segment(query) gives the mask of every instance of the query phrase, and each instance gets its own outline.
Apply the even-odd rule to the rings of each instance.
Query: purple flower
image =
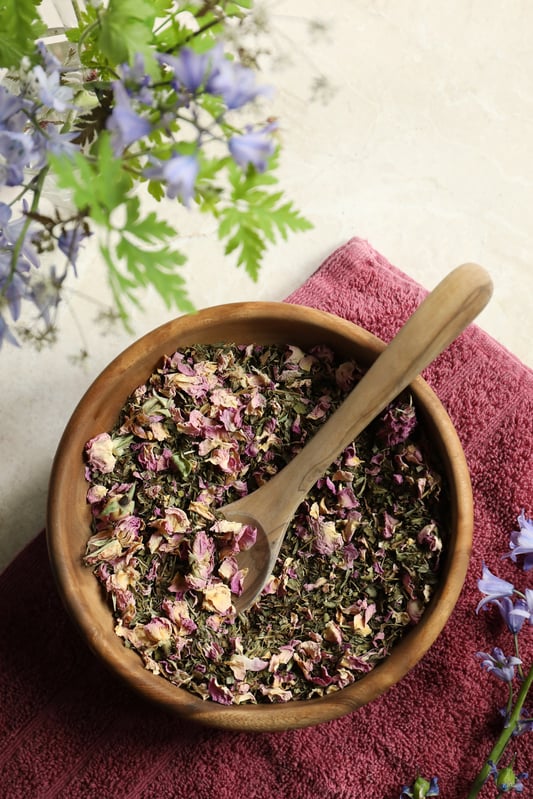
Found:
[[[20,165],[12,164],[0,164],[0,186],[16,186],[21,185],[24,179],[24,170]]]
[[[531,713],[526,708],[522,707],[520,711],[519,717],[516,721],[515,726],[512,732],[512,737],[518,737],[524,733],[533,731],[533,718]],[[507,707],[505,707],[500,709],[500,714],[504,720],[504,727],[508,729],[510,722],[510,712]]]
[[[503,681],[509,683],[514,679],[515,673],[515,666],[521,664],[522,661],[518,658],[513,656],[504,656],[503,651],[498,647],[494,647],[491,654],[480,652],[476,653],[476,656],[481,659],[481,667]]]
[[[509,630],[513,634],[518,634],[523,626],[524,622],[530,618],[530,612],[526,600],[519,598],[513,606],[512,600],[508,597],[504,597],[500,600],[493,600],[494,604],[498,606],[501,615]]]
[[[481,592],[488,595],[480,601],[476,609],[476,613],[486,604],[512,595],[514,591],[514,586],[510,583],[494,575],[485,564],[483,564],[482,577],[478,582],[478,587]]]
[[[132,109],[127,91],[121,81],[114,81],[113,86],[115,105],[106,125],[112,134],[113,148],[115,155],[119,155],[129,146],[149,133],[152,127],[149,121],[138,114]]]
[[[172,199],[179,196],[184,205],[188,206],[193,196],[195,183],[199,168],[198,162],[195,156],[191,155],[182,155],[176,154],[165,161],[157,161],[153,159],[154,166],[147,168],[144,172],[145,176],[149,178],[159,180],[167,184],[167,196]]]
[[[0,202],[0,235],[3,231],[3,228],[7,226],[11,217],[12,213],[10,206],[4,202]]]
[[[62,133],[56,129],[55,123],[43,122],[40,127],[40,129],[35,131],[33,138],[36,150],[40,152],[42,161],[44,164],[44,153],[49,152],[55,155],[62,156],[71,156],[79,150],[79,145],[71,143],[79,136],[79,131],[74,131]]]
[[[60,62],[46,46],[43,41],[38,41],[36,44],[39,53],[43,61],[46,72],[49,73],[60,70],[62,66],[61,62]]]
[[[533,569],[533,519],[526,518],[524,509],[517,518],[520,530],[511,532],[510,545],[511,552],[503,557],[510,557],[515,563],[517,560],[518,556],[524,556],[523,565],[524,572]]]
[[[277,127],[273,123],[258,131],[254,131],[250,129],[245,133],[231,137],[228,144],[231,155],[236,162],[241,168],[246,169],[250,163],[261,173],[267,168],[267,159],[273,155],[275,148],[273,141],[269,134]]]
[[[205,84],[215,69],[219,67],[222,60],[222,49],[220,45],[216,46],[202,55],[187,47],[183,47],[177,57],[164,54],[157,54],[158,61],[170,67],[174,74],[173,86],[179,92],[184,89],[193,94]]]
[[[530,624],[533,624],[533,589],[526,588],[525,593],[525,600],[526,606],[530,615]]]
[[[31,137],[23,133],[16,132],[0,131],[0,153],[10,165],[16,164],[22,166],[28,165],[31,160],[34,150],[33,142]]]
[[[59,71],[53,71],[47,74],[41,66],[37,64],[32,71],[39,98],[44,105],[61,113],[72,108],[73,90],[67,86],[61,85]]]
[[[261,94],[267,95],[271,94],[271,88],[257,86],[255,80],[255,73],[250,69],[227,59],[221,59],[206,84],[207,91],[213,94],[221,96],[229,110],[240,108]]]
[[[154,102],[152,78],[146,72],[144,56],[140,52],[136,52],[132,64],[122,64],[120,68],[122,77],[122,82],[129,96],[134,98],[143,104],[149,106],[153,106]]]
[[[5,253],[9,250],[10,255],[19,238],[22,234],[27,221],[24,216],[12,222],[10,221],[11,217],[11,209],[2,202],[0,213],[0,251]],[[39,261],[33,247],[29,242],[31,240],[32,230],[31,225],[25,232],[25,238],[19,253],[19,259],[17,269],[20,271],[27,271],[30,264],[36,268],[39,268]],[[23,201],[23,210],[25,213],[28,209],[27,204]]]
[[[533,719],[532,715],[529,711],[524,708],[521,709],[520,718],[517,720],[515,729],[512,736],[517,737],[527,732],[533,732]]]
[[[5,87],[0,84],[0,130],[4,130],[14,132],[22,132],[27,121],[27,117],[24,111],[25,103],[22,98],[13,94]]]
[[[81,226],[79,225],[69,230],[63,229],[58,239],[58,247],[66,256],[76,272],[76,263],[79,252],[80,244],[90,233]]]
[[[0,257],[0,294],[6,301],[11,313],[12,318],[15,322],[19,318],[22,298],[27,294],[27,285],[25,280],[17,271],[10,275],[11,259],[11,253],[8,252],[9,259]]]
[[[11,223],[11,208],[4,203],[0,203],[0,294],[7,303],[12,317],[16,321],[19,317],[22,299],[31,298],[28,287],[28,274],[32,265],[38,268],[39,262],[32,246],[24,239],[17,252],[16,263],[14,263],[15,248],[21,236],[31,237],[31,229],[25,230],[26,221],[23,217]],[[8,337],[4,322],[1,333],[2,337]]]

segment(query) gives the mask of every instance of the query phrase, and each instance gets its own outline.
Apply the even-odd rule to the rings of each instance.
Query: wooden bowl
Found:
[[[84,477],[83,451],[86,440],[112,428],[126,399],[155,369],[162,354],[172,354],[177,348],[198,343],[292,343],[305,348],[324,342],[344,357],[354,357],[363,365],[371,364],[385,345],[369,332],[330,314],[305,307],[282,303],[250,302],[212,307],[163,325],[138,340],[115,359],[92,384],[76,408],[60,441],[51,474],[48,506],[47,537],[50,559],[62,600],[91,648],[113,672],[126,681],[133,689],[163,707],[193,721],[215,727],[246,731],[273,731],[304,727],[342,717],[376,698],[401,679],[419,661],[442,630],[453,609],[465,579],[472,542],[473,504],[469,475],[462,448],[453,425],[436,395],[420,377],[410,385],[419,413],[445,469],[450,486],[450,538],[438,588],[416,628],[412,628],[384,661],[352,685],[320,698],[278,704],[224,705],[201,699],[146,670],[138,654],[125,647],[114,631],[114,619],[93,572],[81,562],[90,532],[90,511],[85,499],[88,487]]]

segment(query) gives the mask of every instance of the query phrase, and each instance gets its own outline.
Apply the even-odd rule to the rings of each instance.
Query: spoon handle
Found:
[[[486,305],[492,294],[492,282],[486,270],[475,264],[464,264],[451,271],[425,299],[371,366],[360,381],[331,417],[317,432],[304,448],[282,471],[284,494],[288,497],[294,491],[300,502],[318,479],[338,456],[381,411],[403,390],[467,327]]]

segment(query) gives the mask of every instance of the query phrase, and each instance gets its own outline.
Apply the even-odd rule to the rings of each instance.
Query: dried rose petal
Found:
[[[116,464],[116,458],[113,452],[113,441],[111,436],[107,433],[103,433],[94,437],[87,442],[85,446],[85,451],[88,462],[91,467],[102,474],[106,474],[112,472]]]
[[[232,596],[229,587],[224,584],[220,583],[208,586],[203,593],[204,597],[202,607],[206,610],[223,614],[229,612],[232,608]]]

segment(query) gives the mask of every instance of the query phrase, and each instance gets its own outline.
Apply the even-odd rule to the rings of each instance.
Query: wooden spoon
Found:
[[[492,293],[492,282],[486,270],[475,264],[463,264],[446,276],[421,304],[375,361],[341,405],[297,455],[276,475],[254,492],[219,509],[226,519],[251,525],[257,529],[256,544],[236,555],[239,567],[247,570],[241,595],[235,598],[235,607],[239,613],[251,606],[258,597],[272,572],[288,526],[296,510],[314,484],[341,453],[379,413],[383,411],[472,321],[486,305]]]

